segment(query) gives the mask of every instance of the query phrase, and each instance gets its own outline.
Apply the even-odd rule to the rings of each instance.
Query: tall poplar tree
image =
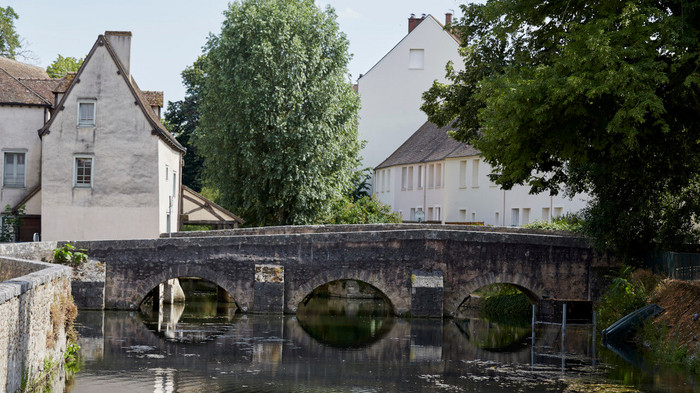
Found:
[[[424,108],[430,120],[443,127],[454,119],[458,128],[454,136],[477,147],[495,170],[493,179],[506,189],[518,184],[529,184],[533,192],[587,192],[593,197],[586,212],[588,231],[601,247],[638,259],[656,245],[675,246],[698,240],[700,209],[700,2],[680,0],[569,1],[521,0],[490,0],[486,3],[463,6],[464,16],[454,27],[462,42],[465,70],[457,72],[448,67],[448,84],[435,83],[424,95]]]
[[[331,203],[350,191],[354,169],[358,163],[357,114],[360,100],[350,85],[347,67],[350,58],[347,38],[339,30],[335,13],[330,7],[322,11],[310,0],[244,0],[230,4],[226,12],[221,33],[210,38],[206,46],[206,75],[200,107],[200,132],[197,143],[201,156],[205,159],[205,180],[220,191],[220,203],[242,216],[252,225],[304,224],[313,222],[330,211]]]

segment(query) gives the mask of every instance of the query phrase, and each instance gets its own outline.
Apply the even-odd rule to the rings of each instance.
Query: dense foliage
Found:
[[[21,41],[19,36],[15,29],[14,22],[18,17],[18,14],[9,6],[4,7],[0,7],[0,56],[14,59],[21,47]]]
[[[448,66],[448,84],[435,83],[424,95],[424,108],[430,120],[442,126],[456,119],[454,136],[477,147],[494,169],[493,181],[507,189],[517,184],[529,184],[532,192],[588,192],[592,198],[586,213],[585,227],[601,247],[638,259],[648,251],[651,244],[672,245],[698,240],[698,227],[693,225],[700,210],[700,56],[700,3],[680,0],[659,1],[639,0],[589,2],[585,1],[552,2],[540,0],[491,0],[486,3],[463,6],[464,18],[454,24],[455,32],[460,36],[465,68],[459,71]]]
[[[47,67],[47,74],[52,78],[61,78],[69,72],[77,72],[84,60],[73,57],[63,57],[60,53],[55,61]]]
[[[334,12],[331,8],[321,11],[312,0],[245,0],[231,3],[226,12],[221,34],[210,37],[206,47],[205,79],[199,110],[200,129],[196,146],[205,160],[205,181],[219,191],[221,204],[245,218],[250,225],[298,224],[311,223],[328,214],[333,202],[351,191],[353,171],[358,162],[357,113],[360,101],[348,80],[347,64],[350,58],[347,38],[339,31]]]
[[[526,228],[565,231],[575,233],[579,233],[583,232],[584,221],[578,214],[568,213],[560,217],[553,218],[548,221],[539,221],[537,220],[524,226]]]
[[[318,223],[327,224],[359,224],[382,223],[400,223],[401,219],[398,213],[392,212],[390,206],[382,204],[375,196],[363,196],[354,200],[348,197],[335,200],[327,216],[322,218]]]
[[[187,67],[181,74],[183,83],[186,88],[186,94],[183,100],[173,102],[169,100],[167,109],[164,116],[166,125],[176,138],[187,150],[184,160],[182,179],[183,184],[198,192],[202,191],[202,177],[203,159],[199,154],[194,142],[199,126],[199,116],[198,109],[202,91],[205,73],[204,69],[205,57],[199,57],[192,65]]]
[[[620,272],[617,276],[612,278],[612,283],[606,290],[597,308],[599,325],[600,329],[605,329],[618,320],[628,314],[642,307],[646,306],[649,297],[658,284],[660,279],[647,270],[639,270],[633,271],[628,267]]]

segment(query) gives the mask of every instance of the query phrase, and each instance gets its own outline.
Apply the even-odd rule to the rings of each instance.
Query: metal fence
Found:
[[[700,281],[700,253],[688,253],[661,251],[650,258],[650,264],[653,268],[655,272],[662,273],[666,275],[670,278],[689,281]]]

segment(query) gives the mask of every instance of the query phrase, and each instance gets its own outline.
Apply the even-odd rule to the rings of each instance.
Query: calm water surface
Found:
[[[700,392],[700,381],[697,377],[646,366],[637,358],[638,366],[630,366],[616,354],[593,344],[592,326],[568,326],[562,357],[560,326],[537,324],[534,348],[529,324],[499,324],[477,319],[453,320],[410,320],[394,318],[388,314],[382,300],[313,299],[295,316],[242,315],[206,296],[191,297],[186,306],[166,306],[160,313],[120,312],[81,312],[78,319],[84,366],[66,385],[67,392],[401,392],[560,392],[587,391],[610,384],[604,391],[619,391],[616,386],[633,386],[642,391],[675,392]]]

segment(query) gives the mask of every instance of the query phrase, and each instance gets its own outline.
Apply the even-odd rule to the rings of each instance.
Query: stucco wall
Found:
[[[40,166],[41,142],[36,131],[44,125],[44,107],[14,106],[0,106],[0,133],[3,137],[0,140],[0,210],[4,210],[7,204],[13,206],[26,196],[31,189],[38,185],[40,178]],[[4,162],[4,151],[25,152],[25,187],[18,188],[12,187],[7,187],[3,184]],[[32,211],[27,214],[39,214]]]
[[[430,87],[434,80],[445,82],[445,67],[448,61],[453,61],[456,70],[463,69],[463,63],[458,53],[458,44],[434,19],[428,17],[400,42],[368,72],[358,80],[358,89],[361,99],[360,117],[358,130],[360,139],[368,142],[361,154],[364,167],[374,167],[384,160],[427,120],[427,116],[419,109],[422,103],[422,93]],[[424,69],[409,69],[409,49],[424,49]]]
[[[170,217],[172,233],[178,230],[178,224],[180,208],[179,206],[180,181],[182,175],[180,165],[180,154],[171,147],[161,140],[158,140],[158,158],[159,208],[158,212],[159,218],[159,233],[166,233],[168,230],[169,197],[173,197],[172,213]],[[166,178],[166,165],[168,174]]]
[[[70,281],[71,269],[67,267],[0,256],[0,271],[12,278],[0,283],[0,355],[0,390],[14,393],[20,388],[24,372],[32,380],[42,370],[45,358],[61,364],[63,354],[66,348],[66,335],[62,323],[55,327],[52,321],[51,313],[52,305],[56,308],[56,301],[70,295]],[[32,273],[24,274],[32,269]]]
[[[479,156],[470,156],[435,162],[396,166],[382,170],[391,169],[391,190],[375,190],[375,194],[382,202],[391,206],[393,211],[402,213],[403,220],[411,220],[411,209],[422,208],[425,213],[425,219],[445,222],[482,222],[486,225],[503,226],[513,226],[513,208],[518,210],[518,227],[536,221],[545,221],[563,214],[578,212],[586,206],[588,195],[580,194],[571,199],[562,195],[552,196],[547,193],[531,195],[527,186],[516,186],[506,192],[489,180],[488,176],[491,172],[491,167]],[[424,178],[422,183],[424,187],[418,188],[418,166],[423,165],[425,169],[432,165],[441,164],[441,187],[426,187],[430,183]],[[402,189],[402,167],[413,167],[413,187],[409,189]],[[437,219],[435,210],[440,207],[440,220]],[[474,182],[474,173],[475,162],[477,162],[476,180]],[[433,209],[433,217],[428,213]],[[467,165],[462,168],[462,161]]]
[[[43,137],[42,216],[42,238],[48,240],[121,239],[157,237],[159,233],[158,170],[158,136],[152,135],[150,125],[121,75],[117,73],[117,67],[104,46],[98,46],[79,77],[79,81],[70,92],[62,110],[58,112],[48,134]],[[93,179],[91,188],[73,187],[74,158],[77,153],[93,156]],[[79,99],[95,99],[95,127],[77,127],[78,103]]]

